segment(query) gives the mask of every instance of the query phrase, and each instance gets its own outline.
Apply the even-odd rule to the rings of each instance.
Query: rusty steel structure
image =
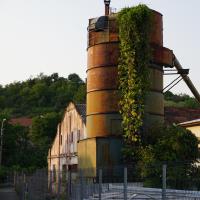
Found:
[[[88,55],[87,78],[87,134],[89,138],[103,136],[118,135],[120,134],[121,118],[118,105],[119,99],[117,79],[118,79],[118,70],[117,70],[119,54],[119,40],[118,29],[116,21],[116,14],[105,16],[89,20],[88,35]],[[153,51],[153,59],[149,65],[150,71],[150,83],[149,81],[150,88],[146,98],[145,111],[145,117],[146,125],[151,124],[158,121],[162,122],[164,118],[163,82],[163,65],[167,66],[171,66],[173,61],[173,55],[172,51],[164,47],[163,46],[163,30],[162,15],[154,10],[153,13],[153,17],[154,21],[150,40]]]
[[[119,46],[119,32],[116,19],[116,14],[108,14],[106,11],[105,15],[98,18],[89,19],[88,34],[88,44],[87,83],[87,96],[86,119],[87,137],[85,140],[79,141],[78,150],[79,168],[95,168],[103,166],[111,166],[120,165],[122,158],[121,150],[122,148],[122,132],[121,123],[122,119],[119,110],[118,72]],[[163,66],[171,67],[173,63],[173,52],[169,49],[163,47],[163,28],[162,15],[156,11],[152,11],[153,17],[152,31],[150,37],[150,43],[152,47],[152,59],[149,64],[150,73],[149,90],[145,102],[145,112],[144,127],[150,127],[153,123],[164,122],[164,109],[163,86]],[[92,176],[96,175],[95,169]]]
[[[110,1],[112,0],[104,0],[105,8],[105,16],[109,15],[110,11]]]
[[[181,74],[181,76],[187,85],[194,96],[198,102],[199,104],[200,102],[200,95],[196,88],[195,87],[191,80],[187,74]],[[183,70],[183,68],[179,62],[175,55],[174,56],[174,67],[178,70],[176,71]]]

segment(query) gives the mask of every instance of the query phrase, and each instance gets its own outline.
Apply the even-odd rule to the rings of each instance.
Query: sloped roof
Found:
[[[200,109],[181,108],[169,107],[165,107],[165,123],[168,124],[176,123],[178,124],[180,123],[189,121],[199,119],[200,117]]]
[[[77,111],[82,118],[85,125],[86,123],[86,104],[75,104],[75,106],[77,110]]]
[[[200,119],[196,119],[194,120],[188,121],[180,123],[181,126],[186,127],[198,125],[199,127],[200,123]]]
[[[13,125],[20,125],[26,127],[30,127],[32,124],[32,119],[27,117],[21,117],[19,118],[13,118],[9,120],[9,123]]]

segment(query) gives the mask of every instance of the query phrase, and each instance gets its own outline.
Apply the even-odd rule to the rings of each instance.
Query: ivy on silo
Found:
[[[124,138],[131,142],[131,141],[135,142],[140,140],[139,131],[143,124],[144,110],[145,95],[148,88],[149,72],[148,67],[151,56],[150,40],[151,22],[151,16],[152,11],[145,5],[139,5],[139,6],[128,8],[123,9],[118,13],[117,18],[119,28],[120,50],[120,54],[118,68],[119,84],[120,96],[120,112],[122,116],[122,123],[124,131]]]

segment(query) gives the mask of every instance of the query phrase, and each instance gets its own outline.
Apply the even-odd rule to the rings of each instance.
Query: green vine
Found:
[[[118,68],[119,82],[119,88],[121,97],[120,102],[120,112],[122,116],[122,123],[124,131],[124,138],[131,142],[140,141],[140,129],[143,124],[145,95],[148,88],[148,84],[149,74],[148,66],[150,59],[150,53],[151,53],[149,37],[150,37],[151,21],[151,11],[146,5],[140,5],[135,7],[127,8],[122,9],[117,16],[117,19],[119,28],[120,50],[120,55]]]

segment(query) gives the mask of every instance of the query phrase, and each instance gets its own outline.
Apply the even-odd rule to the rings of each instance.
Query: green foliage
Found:
[[[136,7],[122,9],[122,10],[117,17],[119,29],[120,47],[120,55],[118,68],[119,80],[119,88],[121,97],[120,102],[120,112],[122,116],[123,121],[122,122],[124,130],[124,136],[125,140],[132,141],[138,141],[140,138],[138,134],[139,130],[143,123],[144,107],[144,102],[145,96],[147,89],[147,84],[149,77],[148,69],[148,65],[150,60],[150,53],[151,51],[149,41],[151,22],[151,11],[146,5],[140,5]]]
[[[162,127],[157,127],[151,130],[147,136],[146,140],[147,143],[143,145],[140,152],[140,156],[141,160],[138,164],[141,169],[141,176],[146,178],[147,182],[144,183],[148,186],[154,186],[158,187],[161,183],[162,165],[164,163],[168,163],[168,179],[170,180],[168,184],[172,186],[176,183],[182,180],[188,180],[192,176],[191,172],[194,168],[194,164],[197,160],[199,156],[198,145],[198,139],[189,131],[181,127],[172,125],[174,126]],[[181,188],[181,185],[177,185],[175,186]],[[174,165],[170,168],[171,163]]]
[[[34,164],[34,149],[32,145],[31,144],[29,137],[29,130],[27,127],[23,127],[19,125],[12,125],[7,123],[6,122],[4,126],[3,143],[3,155],[2,153],[3,159],[3,165],[8,167],[17,166],[20,168],[24,168],[35,165]]]
[[[2,183],[6,178],[7,173],[7,169],[3,166],[0,166],[0,183]]]
[[[41,74],[38,77],[29,79],[29,80],[22,82],[15,82],[5,86],[6,87],[0,87],[0,114],[2,113],[10,115],[11,117],[16,116],[14,117],[23,116],[35,116],[50,112],[59,112],[64,109],[67,104],[71,101],[76,101],[77,103],[81,103],[85,102],[85,84],[80,78],[77,74],[70,74],[67,78],[59,77],[57,73],[48,76]]]
[[[46,160],[47,158],[48,150],[54,138],[57,131],[57,126],[61,118],[60,114],[58,113],[52,112],[54,113],[49,113],[39,116],[34,117],[33,120],[32,127],[30,131],[30,139],[33,145],[35,150],[37,153],[36,162],[38,166],[42,167],[46,166],[47,162]]]
[[[86,85],[84,84],[82,84],[79,88],[75,95],[74,96],[73,101],[76,103],[85,103],[86,95]]]
[[[4,133],[3,156],[3,166],[12,167],[15,169],[30,169],[39,167],[43,167],[47,165],[47,157],[48,149],[54,138],[57,131],[57,125],[61,118],[62,112],[69,102],[73,101],[77,103],[85,103],[86,93],[86,85],[77,74],[70,74],[68,78],[60,77],[55,73],[47,77],[44,73],[39,75],[35,78],[30,78],[29,80],[21,82],[15,82],[3,87],[0,84],[0,120],[6,118],[8,123],[10,118],[25,116],[30,116],[33,120],[33,124],[31,129],[17,125],[12,125],[5,122]]]
[[[169,107],[186,108],[190,108],[194,109],[196,108],[200,108],[200,105],[195,98],[191,97],[190,96],[185,94],[181,94],[177,95],[178,94],[173,94],[173,93],[169,91],[164,94],[165,100],[165,106]]]

